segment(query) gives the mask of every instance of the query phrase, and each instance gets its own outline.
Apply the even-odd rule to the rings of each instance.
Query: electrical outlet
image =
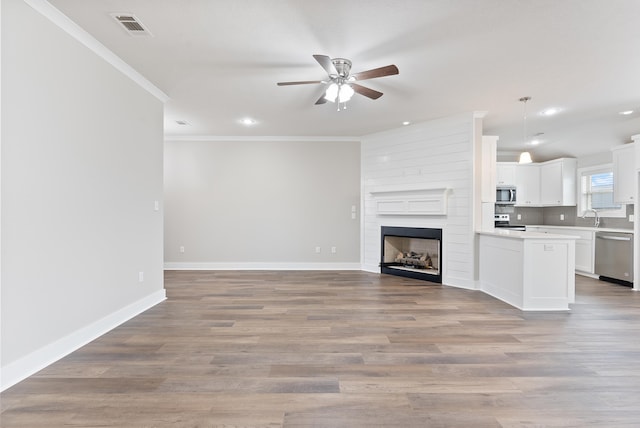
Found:
[[[517,220],[522,220],[522,215],[521,214],[517,214]]]
[[[565,220],[565,218],[564,214],[560,214],[560,220],[563,221]]]
[[[331,248],[331,253],[335,254],[337,252],[337,248],[334,246],[332,247]]]
[[[185,253],[185,248],[184,246],[180,246],[179,248],[179,252],[181,253]]]
[[[629,222],[634,222],[634,214],[630,214],[629,217]]]
[[[140,283],[144,282],[144,272],[139,272],[139,274],[138,279]]]
[[[322,247],[319,246],[315,247],[315,253],[319,254],[320,252],[321,254],[321,248]]]

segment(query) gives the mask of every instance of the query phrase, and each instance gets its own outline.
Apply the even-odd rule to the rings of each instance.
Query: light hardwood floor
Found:
[[[8,427],[325,427],[640,427],[640,294],[627,288],[577,276],[577,300],[570,313],[524,313],[479,292],[450,288],[402,278],[359,272],[166,272],[167,300],[1,394],[0,426]]]

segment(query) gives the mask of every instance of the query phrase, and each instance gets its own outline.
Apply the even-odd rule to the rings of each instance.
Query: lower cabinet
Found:
[[[576,229],[555,227],[556,228],[538,227],[533,226],[526,229],[543,233],[548,233],[566,235],[572,235],[578,237],[575,246],[575,269],[577,273],[594,274],[594,260],[595,248],[594,243],[595,239],[595,235],[594,231]]]
[[[576,265],[575,267],[576,271],[592,274],[594,273],[594,232],[579,231],[583,234],[589,235],[586,237],[576,240]]]

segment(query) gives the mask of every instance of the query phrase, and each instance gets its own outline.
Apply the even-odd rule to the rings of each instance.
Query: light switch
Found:
[[[630,214],[629,217],[629,222],[634,222],[634,214]]]
[[[154,201],[154,211],[159,211],[159,201]]]
[[[560,214],[560,220],[563,221],[564,221],[565,217],[564,214]]]
[[[522,220],[522,215],[521,214],[517,214],[517,220]]]

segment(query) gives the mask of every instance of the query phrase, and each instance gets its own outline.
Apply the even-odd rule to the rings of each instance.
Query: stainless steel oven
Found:
[[[511,229],[512,230],[526,231],[526,225],[514,225],[510,224],[510,214],[494,214],[494,224],[495,228]]]

